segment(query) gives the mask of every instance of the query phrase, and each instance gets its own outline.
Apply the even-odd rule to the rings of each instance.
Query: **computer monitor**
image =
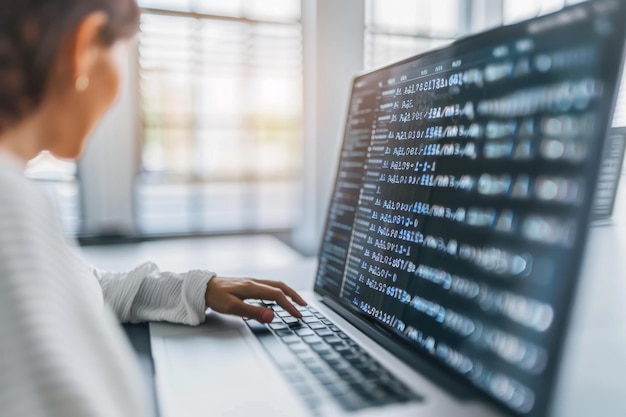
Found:
[[[566,8],[559,12],[480,34],[355,78],[337,177],[321,248],[316,291],[341,307],[358,327],[366,320],[368,333],[408,363],[432,362],[489,400],[518,415],[544,416],[551,396],[569,310],[581,263],[606,134],[615,99],[625,35],[625,2],[614,0],[595,0]]]

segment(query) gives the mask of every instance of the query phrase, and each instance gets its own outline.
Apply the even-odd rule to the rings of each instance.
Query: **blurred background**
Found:
[[[357,73],[404,58],[482,30],[554,11],[577,1],[462,0],[138,0],[143,10],[140,34],[132,44],[122,93],[117,103],[93,135],[86,154],[78,164],[56,160],[44,153],[30,164],[28,174],[50,193],[60,210],[67,234],[78,238],[83,244],[131,241],[172,237],[262,233],[273,233],[304,254],[314,254],[318,246],[340,146],[351,78]],[[626,126],[626,119],[619,100],[614,126]]]

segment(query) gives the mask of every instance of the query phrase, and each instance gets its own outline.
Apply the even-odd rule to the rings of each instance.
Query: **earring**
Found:
[[[86,75],[80,75],[76,80],[75,84],[75,88],[77,92],[85,92],[89,86],[90,84],[90,80],[88,76]]]

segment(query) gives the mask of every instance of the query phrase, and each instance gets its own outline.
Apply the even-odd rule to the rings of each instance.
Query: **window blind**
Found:
[[[295,186],[299,169],[298,155],[301,133],[302,103],[302,31],[299,13],[299,1],[288,0],[268,9],[253,1],[242,1],[226,6],[221,2],[211,1],[166,8],[144,8],[139,39],[139,80],[142,117],[142,159],[138,188],[139,224],[144,234],[236,231],[288,228],[293,217]],[[222,5],[227,9],[216,15]]]

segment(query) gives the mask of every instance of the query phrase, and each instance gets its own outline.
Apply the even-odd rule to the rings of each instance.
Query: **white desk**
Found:
[[[281,280],[298,290],[311,288],[316,268],[316,261],[312,258],[305,258],[272,236],[264,235],[179,239],[131,244],[101,246],[93,246],[82,248],[84,255],[91,263],[106,270],[119,271],[130,270],[144,261],[154,261],[162,270],[181,272],[193,269],[208,269],[223,277],[249,277]]]
[[[555,416],[560,417],[626,417],[626,222],[617,219],[612,225],[592,228],[590,239],[590,248],[579,293],[580,302],[576,306],[566,357],[567,364],[561,386],[560,399]],[[199,268],[215,270],[220,276],[250,276],[283,280],[296,289],[310,288],[314,276],[316,264],[315,260],[302,257],[282,243],[270,236],[251,236],[247,237],[227,237],[200,239],[185,239],[135,244],[84,248],[85,256],[96,265],[111,270],[128,270],[145,260],[154,260],[163,269],[177,271]]]

